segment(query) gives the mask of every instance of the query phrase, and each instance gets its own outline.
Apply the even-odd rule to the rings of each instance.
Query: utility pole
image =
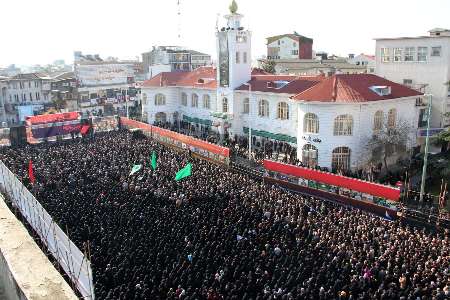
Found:
[[[427,114],[427,123],[426,136],[425,145],[424,162],[422,172],[420,195],[419,202],[423,204],[423,200],[425,188],[426,175],[427,169],[428,156],[429,146],[429,138],[430,124],[432,105],[432,95],[429,95],[429,100]]]

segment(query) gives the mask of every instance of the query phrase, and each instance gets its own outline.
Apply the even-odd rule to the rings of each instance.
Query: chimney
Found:
[[[335,101],[337,97],[337,77],[338,76],[334,75],[332,84],[333,85],[332,96],[332,100]]]

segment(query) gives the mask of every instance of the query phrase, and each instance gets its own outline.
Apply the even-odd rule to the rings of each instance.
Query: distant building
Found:
[[[122,61],[115,58],[110,58],[103,60],[98,54],[92,55],[84,55],[79,51],[74,52],[74,71],[78,86],[79,103],[82,113],[94,113],[103,114],[106,109],[110,114],[124,112],[127,106],[135,107],[135,100],[137,101],[138,93],[135,87],[136,79],[143,74],[142,63],[137,60],[130,60]],[[126,106],[125,99],[130,100]]]
[[[346,59],[328,59],[324,60],[316,59],[285,59],[275,60],[276,64],[275,69],[277,74],[302,75],[327,75],[329,76],[335,74],[358,74],[367,72],[366,66],[357,65],[348,63]],[[264,60],[259,60],[260,66],[261,66]]]
[[[445,127],[450,125],[450,29],[435,28],[429,31],[429,36],[388,38],[380,38],[376,39],[376,74],[398,83],[406,85],[422,92],[433,94],[432,119],[432,127]],[[424,116],[426,107],[422,108],[421,116]]]
[[[286,34],[269,37],[267,39],[267,59],[275,60],[284,59],[313,59],[313,53],[312,49],[313,43],[313,39],[306,37],[295,32],[292,34]]]
[[[367,73],[371,74],[375,73],[375,66],[376,68],[375,60],[375,56],[373,55],[367,55],[362,53],[362,54],[355,56],[353,55],[349,55],[348,62],[355,65],[361,66],[365,66],[367,69]]]
[[[191,71],[199,67],[211,65],[211,57],[210,55],[193,50],[185,49],[178,46],[154,46],[151,51],[142,54],[143,67],[148,79],[164,71],[166,72],[177,71]]]
[[[15,76],[21,73],[21,69],[16,67],[14,64],[12,64],[5,68],[0,68],[0,76],[10,77]]]
[[[25,116],[23,112],[27,111],[32,113],[36,112],[36,113],[44,110],[52,105],[51,96],[51,79],[48,75],[39,73],[29,73],[25,74],[19,74],[12,77],[0,79],[3,83],[2,92],[4,116],[8,125],[13,125],[21,123]]]
[[[78,95],[77,80],[75,76],[74,72],[66,72],[58,75],[52,78],[51,85],[51,96],[52,102],[56,104],[59,108],[63,108],[69,111],[75,111],[79,110],[78,103]]]

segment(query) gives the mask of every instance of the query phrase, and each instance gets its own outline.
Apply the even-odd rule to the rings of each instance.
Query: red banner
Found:
[[[77,120],[80,116],[78,112],[70,112],[66,113],[62,113],[43,115],[32,116],[26,117],[26,121],[27,125],[43,124],[48,123],[62,122],[69,121]]]
[[[123,125],[141,129],[145,131],[154,133],[164,137],[172,139],[193,147],[194,147],[216,154],[227,157],[229,157],[229,148],[220,146],[198,139],[175,132],[165,129],[122,117],[121,116],[120,121]]]
[[[266,170],[277,172],[288,175],[315,181],[339,187],[345,188],[367,194],[388,199],[394,201],[398,201],[400,196],[400,189],[357,179],[320,171],[304,167],[295,166],[272,161],[265,159],[263,163]]]

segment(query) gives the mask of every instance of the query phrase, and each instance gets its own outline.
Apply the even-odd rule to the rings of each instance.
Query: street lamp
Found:
[[[427,168],[428,157],[429,143],[429,138],[430,124],[432,105],[432,95],[429,95],[429,99],[427,115],[427,123],[426,136],[425,145],[424,162],[422,172],[420,195],[419,202],[422,203],[425,189],[425,185]]]
[[[246,84],[249,88],[248,90],[249,108],[248,125],[248,131],[249,135],[248,140],[249,138],[248,145],[248,159],[251,160],[251,149],[252,143],[251,138],[252,140],[251,125],[250,107],[250,103],[251,89],[252,85],[249,83],[244,83],[245,86]]]

